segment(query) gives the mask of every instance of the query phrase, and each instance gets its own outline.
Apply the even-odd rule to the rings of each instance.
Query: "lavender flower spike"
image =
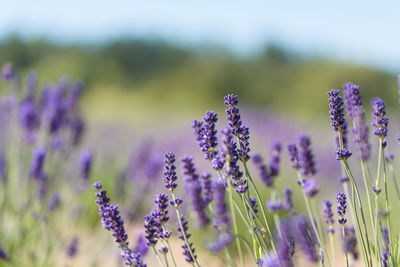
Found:
[[[296,170],[300,169],[301,166],[299,162],[299,153],[296,144],[290,144],[286,147],[288,148],[288,152],[290,160],[292,164],[292,168],[296,169]]]
[[[328,225],[328,229],[325,231],[328,233],[334,234],[333,222],[334,224],[332,208],[332,204],[330,201],[326,200],[323,202],[323,206],[324,210],[323,216],[325,219],[326,224]]]
[[[343,103],[343,99],[339,96],[340,92],[339,90],[332,90],[327,94],[330,96],[329,101],[329,105],[330,109],[329,114],[330,114],[331,124],[336,132],[343,132],[344,130],[345,121],[344,114]]]
[[[366,123],[365,116],[365,112],[362,103],[361,95],[360,86],[356,85],[352,83],[346,83],[343,87],[344,98],[348,115],[352,118],[354,122],[354,126],[352,130],[354,137],[354,141],[358,146],[360,150],[362,160],[368,160],[370,157],[370,146],[368,142],[369,133],[369,129]]]
[[[217,138],[216,136],[217,132],[215,128],[215,125],[218,119],[217,117],[217,113],[216,113],[212,111],[208,111],[204,117],[203,119],[204,123],[203,125],[204,129],[203,134],[203,139],[201,143],[201,147],[202,151],[206,154],[205,158],[210,160],[214,158],[216,155],[216,151],[214,151],[214,150],[218,143],[217,142]]]
[[[372,124],[376,129],[374,132],[374,134],[381,138],[385,138],[387,135],[388,118],[386,116],[385,105],[383,100],[379,98],[374,98],[371,102],[373,119]]]
[[[125,260],[125,264],[127,265],[142,264],[138,266],[145,266],[140,262],[138,263],[134,253],[129,249],[128,236],[125,231],[124,222],[122,218],[119,213],[119,209],[117,205],[110,204],[110,198],[107,197],[107,193],[105,190],[101,190],[102,188],[102,182],[96,182],[93,187],[97,190],[96,195],[97,199],[96,202],[99,207],[99,214],[102,219],[101,221],[103,226],[106,230],[111,231],[115,241],[118,245],[121,250],[121,257]]]
[[[82,179],[86,181],[87,180],[88,180],[92,164],[92,154],[91,152],[87,150],[83,150],[80,155],[79,161],[78,162],[78,166],[80,170],[80,174]]]
[[[239,108],[235,107],[239,104],[238,98],[239,97],[233,94],[224,97],[224,102],[227,107],[226,113],[230,128],[232,129],[232,134],[238,137],[239,141],[239,149],[238,153],[240,159],[244,162],[248,161],[250,158],[249,154],[250,150],[249,145],[249,127],[243,126],[242,124],[241,117],[239,113]]]
[[[176,173],[176,168],[174,164],[175,160],[175,155],[172,153],[166,153],[164,162],[165,164],[163,174],[164,174],[164,178],[163,179],[165,183],[165,186],[168,190],[173,191],[177,186],[176,182],[177,178]]]
[[[310,177],[314,176],[317,172],[315,166],[314,157],[311,148],[311,140],[309,136],[304,135],[299,137],[299,146],[300,148],[299,153],[299,157],[301,169],[301,171],[304,176],[308,176]]]
[[[39,179],[43,177],[44,176],[43,171],[43,167],[46,154],[46,149],[44,148],[38,147],[40,148],[36,148],[33,152],[32,161],[30,171],[30,175],[34,178]]]
[[[347,209],[346,202],[346,194],[344,193],[338,193],[337,197],[337,201],[338,205],[337,206],[337,212],[340,218],[339,217],[339,221],[338,219],[339,224],[343,225],[348,221],[344,217],[346,213],[346,207]]]

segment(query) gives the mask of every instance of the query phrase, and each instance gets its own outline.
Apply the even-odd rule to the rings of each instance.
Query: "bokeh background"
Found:
[[[399,129],[396,119],[399,111],[397,75],[400,71],[400,36],[398,32],[400,3],[396,1],[370,4],[363,1],[336,1],[332,3],[317,1],[286,2],[272,1],[142,1],[43,1],[7,1],[0,10],[0,63],[12,62],[22,77],[30,70],[37,71],[41,87],[48,81],[57,81],[61,76],[84,80],[84,88],[81,108],[87,123],[84,145],[95,153],[94,176],[107,180],[118,200],[118,178],[130,165],[133,155],[145,147],[150,148],[157,161],[165,151],[174,150],[180,157],[187,154],[195,155],[200,169],[208,167],[202,158],[191,135],[191,119],[202,117],[206,110],[214,110],[220,114],[220,126],[225,125],[223,97],[230,93],[239,94],[244,121],[249,125],[252,133],[252,151],[267,155],[271,141],[292,142],[302,133],[312,134],[322,183],[336,187],[321,186],[322,191],[334,197],[340,170],[332,152],[334,147],[333,136],[328,117],[327,90],[339,88],[348,80],[360,85],[367,111],[370,98],[377,96],[383,97],[389,109],[390,127],[389,141],[391,152],[396,152],[396,137]],[[295,183],[285,152],[281,186]],[[94,209],[90,226],[99,222]],[[89,236],[83,250],[93,246]],[[86,200],[91,203],[93,196],[89,194]],[[102,251],[106,245],[102,244],[96,251]],[[101,232],[107,241],[107,234]]]

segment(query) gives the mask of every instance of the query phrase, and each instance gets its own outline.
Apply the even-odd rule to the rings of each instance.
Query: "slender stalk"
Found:
[[[376,258],[377,262],[380,262],[380,257],[379,236],[379,218],[378,214],[379,208],[379,194],[375,193],[375,222],[374,226],[375,230],[375,238],[376,236],[375,242]],[[379,142],[379,149],[378,164],[375,185],[376,190],[380,190],[380,181],[383,152],[383,146],[382,148],[383,140],[384,139],[380,139]]]
[[[166,265],[166,267],[170,267],[169,266],[168,260],[166,254],[164,254],[164,258]]]
[[[366,163],[364,160],[361,160],[362,175],[363,175],[364,184],[367,197],[368,204],[369,210],[369,214],[371,222],[373,225],[375,224],[372,207],[372,204],[370,196],[370,191],[371,189],[367,182]],[[377,241],[376,238],[375,228],[373,227],[372,227],[375,240],[375,245]]]
[[[325,245],[324,233],[323,228],[321,222],[321,217],[318,211],[320,210],[316,207],[315,198],[311,198],[310,202],[311,204],[312,209],[314,210],[314,214],[316,214],[316,218],[318,230],[319,228],[321,232],[322,241]]]
[[[154,252],[157,260],[159,264],[163,267],[165,267],[161,260],[157,251],[155,248],[155,246],[152,246]]]
[[[253,186],[254,190],[256,194],[257,199],[260,204],[261,211],[262,213],[266,228],[270,238],[272,248],[273,248],[275,254],[277,255],[275,243],[273,237],[270,226],[269,225],[264,207],[263,203],[260,196],[259,192],[256,186],[254,181],[251,176],[248,170],[247,166],[245,162],[243,162],[243,164],[245,168],[245,172],[247,177],[250,181]]]
[[[345,252],[346,266],[349,267],[348,254],[346,243],[345,230],[344,225],[342,225],[341,228],[342,228],[342,232],[343,240],[344,244]]]
[[[392,164],[389,164],[389,171],[391,172],[393,181],[394,183],[396,193],[398,198],[399,203],[400,205],[400,191],[398,183],[396,177],[394,169]]]
[[[311,207],[311,205],[309,199],[305,193],[304,190],[301,190],[303,194],[304,199],[309,217],[311,223],[315,233],[317,237],[317,240],[323,252],[323,253],[327,260],[329,266],[331,266],[331,265],[328,254],[327,255],[326,247],[322,240],[321,235],[317,226],[314,219],[313,214]],[[298,177],[301,184],[300,184],[302,187],[302,178],[300,173],[298,171],[297,173]]]
[[[384,153],[382,153],[383,171],[384,182],[385,192],[385,207],[387,214],[386,218],[388,231],[389,239],[389,244],[392,244],[391,231],[390,215],[389,204],[388,194],[387,183],[386,160],[385,162],[384,155]],[[390,253],[390,257],[393,264],[393,254],[391,250]],[[390,249],[390,246],[389,247]]]
[[[345,167],[346,172],[349,177],[352,187],[352,201],[353,199],[352,211],[355,216],[357,225],[357,229],[359,233],[361,241],[367,262],[368,266],[373,266],[372,264],[372,260],[370,247],[369,242],[368,233],[365,220],[363,209],[362,207],[360,195],[356,184],[353,176],[349,168],[348,164],[346,160],[345,160],[343,161],[342,161]],[[358,203],[364,227],[366,242],[365,242],[363,234],[361,229],[360,220],[357,211],[357,209],[356,198]]]
[[[170,253],[174,266],[177,267],[177,266],[172,250],[170,244],[168,240],[166,240],[166,243]],[[166,231],[165,225],[164,227],[163,225],[163,230]]]
[[[258,246],[256,241],[256,237],[255,237],[253,221],[252,222],[251,215],[250,217],[248,211],[247,213],[247,217],[250,223],[251,231],[251,233],[253,241],[254,253],[257,260],[258,261],[260,260],[260,256],[258,250]],[[246,210],[251,209],[251,207],[247,207],[247,206],[244,199],[243,195],[241,195],[242,203],[243,201],[243,206],[244,206]]]
[[[236,216],[234,206],[233,192],[233,188],[232,184],[228,181],[228,189],[230,205],[229,204],[232,218],[232,221],[234,233],[235,236],[238,235],[238,225],[236,220]],[[246,266],[245,265],[245,263],[242,251],[241,244],[239,239],[235,238],[237,249],[242,267]]]
[[[359,232],[360,238],[361,239],[364,251],[367,261],[368,266],[372,266],[372,262],[371,251],[369,242],[368,231],[366,224],[365,219],[363,208],[361,201],[361,197],[354,178],[348,164],[347,160],[345,159],[346,160],[341,160],[352,185],[352,192],[353,204],[352,211],[355,216],[357,224],[357,228]],[[363,223],[367,245],[365,245],[365,243],[360,224],[358,214],[356,208],[356,198],[357,198]],[[338,134],[340,146],[341,149],[344,149],[342,132],[339,131]],[[366,246],[368,249],[368,258],[367,255],[367,251]]]
[[[192,258],[193,259],[196,266],[199,267],[200,267],[199,263],[198,263],[193,251],[192,250],[192,249],[189,242],[188,242],[185,231],[184,230],[182,222],[180,213],[178,208],[176,206],[175,208],[176,212],[178,219],[178,220],[184,240]],[[176,199],[175,194],[171,191],[172,196],[175,203]]]

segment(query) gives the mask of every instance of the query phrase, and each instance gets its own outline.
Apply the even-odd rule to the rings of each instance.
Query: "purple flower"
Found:
[[[388,267],[389,265],[388,260],[389,262],[389,252],[385,251],[383,251],[381,256],[382,266],[384,267]]]
[[[193,158],[189,156],[186,156],[181,159],[182,165],[182,171],[185,177],[185,181],[188,182],[197,181],[199,180],[199,176],[196,171],[195,166],[194,168]]]
[[[212,184],[211,173],[207,172],[200,176],[202,182],[203,194],[203,198],[204,202],[208,205],[212,200],[213,199],[212,188]]]
[[[354,137],[354,141],[358,146],[360,150],[361,154],[361,159],[366,160],[370,159],[370,146],[368,142],[369,130],[365,120],[365,112],[362,103],[360,87],[352,83],[347,83],[343,86],[344,92],[343,90],[345,102],[348,115],[354,120],[354,126],[352,130]]]
[[[279,172],[280,155],[282,148],[282,147],[281,143],[277,142],[276,142],[272,144],[270,163],[271,175],[275,177],[278,176]]]
[[[343,99],[339,96],[340,92],[339,90],[332,90],[327,94],[330,96],[329,101],[329,105],[330,109],[329,113],[331,121],[331,124],[336,132],[343,132],[343,130],[345,123],[343,104]]]
[[[182,227],[182,229],[178,221],[176,230],[180,233],[178,237],[180,240],[185,241],[185,237],[188,240],[189,248],[186,244],[186,242],[181,246],[183,250],[183,253],[182,253],[185,257],[186,261],[189,263],[194,263],[194,259],[192,257],[190,252],[191,250],[193,254],[196,259],[197,257],[195,254],[195,250],[193,247],[193,243],[190,242],[189,239],[191,235],[188,232],[188,223],[183,215],[181,217]]]
[[[86,181],[87,180],[88,180],[92,164],[92,154],[91,152],[87,150],[83,150],[80,155],[78,163],[78,166],[80,170],[80,174],[82,179]]]
[[[39,179],[43,178],[44,174],[43,171],[43,167],[46,154],[46,149],[42,147],[38,147],[40,148],[36,148],[33,152],[31,165],[30,170],[30,174],[33,178],[38,179]]]
[[[137,239],[136,245],[134,249],[133,248],[133,253],[138,254],[139,254],[144,257],[147,254],[149,247],[147,244],[145,237],[143,234],[144,233],[140,233]]]
[[[326,200],[323,203],[323,212],[324,210],[323,216],[325,219],[326,224],[328,224],[328,229],[325,231],[328,233],[334,233],[333,222],[334,224],[332,208],[332,204],[330,201]]]
[[[52,195],[48,204],[48,209],[51,213],[52,212],[60,205],[61,200],[60,198],[60,194],[58,193],[56,193]]]
[[[276,235],[277,237],[277,252],[279,260],[282,266],[288,267],[293,266],[292,261],[291,259],[294,253],[294,245],[295,243],[292,232],[292,228],[291,221],[287,220],[282,220],[279,226],[281,235]]]
[[[267,254],[262,258],[258,264],[263,267],[273,267],[280,266],[280,263],[276,255],[274,254]]]
[[[66,253],[69,258],[71,258],[75,257],[76,254],[78,250],[78,243],[79,241],[77,237],[74,237],[71,241],[68,247],[67,246],[67,250]]]
[[[247,208],[252,210],[250,211],[249,209],[249,212],[252,216],[253,221],[254,220],[256,215],[258,214],[258,207],[257,200],[254,196],[250,196],[249,199],[250,207]]]
[[[228,233],[230,232],[225,231],[221,231],[216,241],[213,242],[208,245],[208,250],[209,248],[210,252],[215,254],[223,250],[227,247],[231,245],[233,241],[233,238],[231,234]]]
[[[268,208],[271,212],[275,212],[281,210],[283,205],[282,204],[281,200],[279,199],[278,199],[274,201],[272,200],[267,200],[266,204]]]
[[[9,81],[14,79],[16,77],[16,73],[14,69],[12,64],[8,62],[4,64],[2,68],[2,76],[5,81]]]
[[[165,163],[163,172],[164,176],[163,180],[164,180],[166,188],[171,191],[173,191],[177,186],[176,182],[177,178],[176,173],[176,168],[174,164],[175,160],[175,155],[172,153],[166,153],[164,163]]]
[[[313,178],[309,180],[305,179],[303,179],[303,189],[306,195],[306,196],[311,197],[315,196],[319,191],[318,187],[318,183],[316,179],[314,178]]]
[[[153,247],[156,245],[158,241],[156,237],[156,232],[157,232],[155,220],[153,216],[152,215],[148,215],[144,217],[144,226],[146,230],[145,231],[145,237],[147,240],[147,244],[148,246]]]
[[[298,150],[296,144],[289,144],[288,147],[288,152],[290,159],[290,160],[292,164],[292,168],[296,169],[296,170],[300,169],[301,166],[299,160],[299,155]]]
[[[257,154],[253,156],[253,161],[256,165],[261,179],[267,187],[268,187],[272,186],[275,177],[272,168],[268,168],[264,163],[261,155],[259,154]]]
[[[289,211],[293,209],[294,205],[292,197],[292,190],[289,188],[285,188],[283,194],[284,203],[283,206],[284,210]]]
[[[237,153],[236,144],[232,139],[232,133],[229,128],[225,128],[222,132],[223,133],[222,144],[222,154],[225,159],[227,163],[224,170],[227,177],[230,177],[232,180],[232,184],[234,187],[236,192],[240,194],[244,194],[248,189],[247,181],[241,178],[244,176],[239,167],[238,164],[239,157]]]
[[[347,160],[352,154],[347,148],[341,149],[340,147],[335,150],[336,158],[338,160]]]
[[[347,209],[346,202],[346,194],[344,193],[338,193],[337,198],[337,212],[340,218],[339,217],[339,221],[338,219],[339,224],[343,225],[348,221],[344,217],[346,213],[346,207]]]
[[[203,228],[207,226],[209,224],[210,220],[210,219],[207,214],[206,209],[208,204],[203,198],[202,191],[202,187],[199,181],[197,180],[193,180],[195,181],[191,181],[187,182],[188,195],[190,196],[192,204],[194,210],[197,215],[197,225],[199,228]]]
[[[235,107],[239,104],[238,96],[231,94],[224,97],[224,102],[227,107],[226,113],[230,128],[232,129],[232,134],[238,137],[239,141],[239,149],[238,154],[240,159],[245,162],[249,160],[250,158],[249,154],[250,150],[249,145],[249,127],[243,126],[239,112],[239,108]]]
[[[220,181],[217,181],[213,183],[213,192],[215,204],[214,210],[215,218],[213,225],[214,228],[221,229],[229,229],[230,225],[230,219],[227,210],[227,205],[225,199],[226,187],[224,183]]]
[[[94,183],[94,187],[97,191],[95,195],[97,198],[96,202],[99,207],[99,215],[102,219],[101,220],[103,226],[107,231],[111,231],[115,241],[118,245],[121,250],[121,256],[125,261],[125,265],[132,265],[135,260],[134,255],[130,249],[129,250],[128,236],[125,231],[124,225],[124,221],[120,215],[118,206],[110,204],[110,200],[107,196],[107,192],[105,190],[101,190],[103,185],[99,182]]]
[[[217,131],[215,128],[215,124],[218,120],[217,115],[216,113],[212,111],[208,111],[204,117],[203,120],[204,121],[203,126],[204,127],[203,134],[203,138],[201,142],[201,150],[206,154],[205,158],[210,160],[214,158],[216,154],[214,150],[218,143],[217,142],[217,136],[216,138]]]
[[[7,253],[4,248],[0,247],[0,259],[6,261],[10,260],[9,259],[9,257]]]
[[[314,176],[317,172],[315,166],[314,157],[311,148],[311,142],[310,137],[304,135],[299,137],[299,148],[300,146],[299,154],[299,158],[301,169],[302,174],[305,176]]]
[[[155,236],[156,238],[161,239],[168,240],[169,238],[172,234],[172,232],[164,231],[163,227],[168,220],[169,220],[167,206],[168,208],[168,196],[165,194],[157,194],[154,201],[155,202],[155,206],[150,216],[152,216],[154,220]]]
[[[38,128],[39,124],[39,120],[34,103],[30,101],[25,101],[20,105],[19,112],[19,120],[22,127],[25,130],[29,133],[31,133],[36,129]]]
[[[317,248],[318,245],[316,235],[313,228],[312,227],[310,222],[304,216],[300,216],[295,219],[295,222],[297,242],[297,243],[302,251],[307,256],[310,261],[314,262],[318,262],[319,260],[319,256]]]
[[[371,101],[372,109],[372,113],[373,117],[372,124],[376,129],[374,132],[374,134],[381,138],[385,138],[387,135],[388,118],[386,116],[385,105],[383,100],[379,98],[375,98]]]
[[[6,171],[6,159],[4,155],[5,154],[0,153],[0,181],[5,182],[7,178]]]

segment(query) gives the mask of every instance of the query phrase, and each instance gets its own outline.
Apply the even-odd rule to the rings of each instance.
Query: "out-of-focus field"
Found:
[[[140,195],[141,188],[135,183],[128,183],[123,177],[146,145],[152,157],[162,165],[162,155],[168,151],[174,151],[179,159],[185,155],[193,155],[199,172],[210,170],[209,162],[204,160],[192,135],[191,122],[193,118],[202,119],[206,110],[215,110],[219,115],[218,129],[226,125],[223,97],[231,92],[239,95],[243,122],[251,128],[251,152],[262,154],[267,160],[272,141],[281,141],[283,145],[281,173],[276,183],[279,191],[288,185],[294,189],[294,201],[297,212],[306,212],[297,189],[295,173],[291,170],[286,151],[286,145],[296,141],[299,135],[305,133],[312,136],[320,184],[320,200],[327,195],[332,200],[341,187],[338,181],[341,171],[334,154],[334,138],[328,115],[327,91],[333,88],[340,88],[346,82],[351,81],[361,86],[369,121],[369,100],[376,95],[385,99],[390,120],[389,145],[390,152],[397,152],[395,137],[400,129],[395,119],[399,111],[396,75],[383,71],[310,55],[302,55],[269,44],[264,51],[244,57],[239,57],[220,47],[184,47],[160,41],[138,40],[121,40],[99,45],[60,45],[41,40],[27,42],[13,37],[0,42],[0,63],[12,61],[22,77],[30,70],[37,70],[40,88],[48,81],[58,81],[60,75],[65,74],[73,79],[80,78],[85,84],[80,106],[87,123],[84,139],[78,149],[88,148],[94,155],[93,166],[89,181],[102,180],[113,202],[122,205],[122,216],[133,215],[127,222],[128,234],[135,241],[135,233],[142,230],[142,217],[151,211],[154,194],[163,191],[160,165],[145,195]],[[103,230],[97,212],[93,190],[90,188],[74,200],[83,204],[81,214],[75,225],[61,235],[79,235],[80,241],[77,257],[72,260],[65,255],[64,251],[67,244],[63,243],[54,266],[119,266],[118,256],[119,252],[110,235]],[[208,252],[204,247],[211,237],[191,227],[194,239],[198,244],[199,258],[204,266],[226,266],[223,260]],[[180,262],[184,262],[180,250],[181,241],[171,238],[172,247]],[[156,266],[151,250],[145,260],[149,266]],[[183,207],[190,220],[195,218],[188,204]],[[136,179],[142,181],[145,171],[139,165]],[[259,183],[264,200],[268,199],[270,192]],[[355,174],[360,175],[359,163],[354,159]],[[394,188],[389,188],[391,199],[395,202]],[[373,138],[372,151],[377,152],[376,142]],[[246,225],[240,225],[241,230],[246,231]],[[398,225],[393,225],[395,231],[399,230]],[[0,87],[6,87],[5,83],[1,82]],[[341,246],[337,245],[337,251],[341,251]],[[63,218],[69,214],[62,212]]]

